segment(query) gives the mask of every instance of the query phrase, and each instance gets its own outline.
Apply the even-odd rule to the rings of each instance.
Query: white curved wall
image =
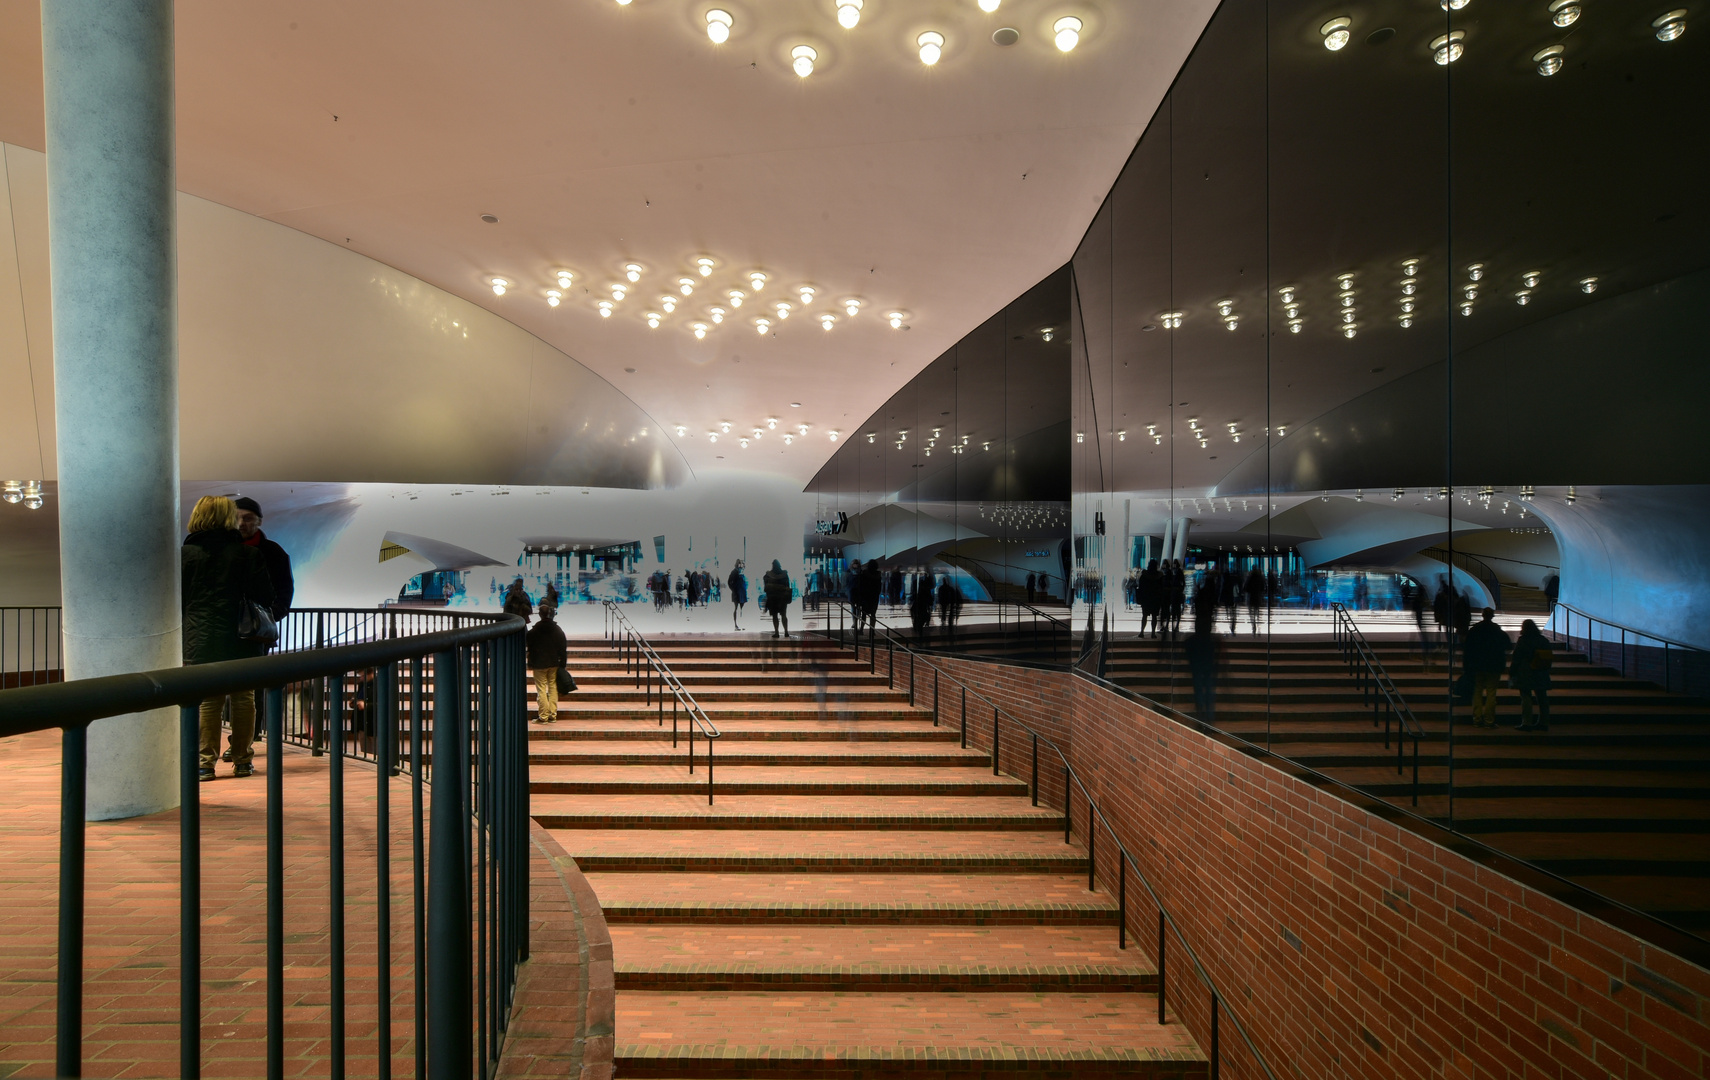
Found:
[[[666,487],[685,481],[690,470],[666,433],[623,394],[570,357],[498,316],[385,265],[298,231],[192,196],[179,194],[181,472],[185,481],[224,479],[420,483],[535,484]],[[0,248],[0,478],[55,478],[45,161],[39,153],[6,144]]]

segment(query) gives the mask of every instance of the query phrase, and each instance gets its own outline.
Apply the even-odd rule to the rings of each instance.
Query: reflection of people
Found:
[[[934,603],[934,590],[929,577],[917,581],[910,605],[910,617],[917,642],[923,647],[930,645],[932,615]]]
[[[1510,681],[1520,694],[1520,731],[1548,731],[1549,710],[1548,693],[1551,686],[1551,670],[1553,666],[1553,649],[1534,621],[1530,619],[1523,622],[1520,634],[1514,645],[1510,670]],[[1537,708],[1537,721],[1533,720],[1534,700]]]
[[[534,675],[537,706],[536,722],[543,724],[554,723],[557,717],[558,692],[557,681],[558,670],[567,663],[567,638],[555,621],[556,607],[543,603],[539,609],[539,621],[526,633],[527,662]]]
[[[238,510],[229,497],[203,496],[193,508],[181,554],[181,604],[183,657],[186,666],[259,656],[266,646],[239,638],[239,622],[251,602],[270,610],[275,600],[263,555],[257,548],[246,546],[237,530]],[[236,777],[247,777],[253,774],[254,690],[248,690],[202,701],[199,710],[199,780],[212,781],[219,752],[221,716],[229,696],[231,707],[230,751]]]
[[[1026,577],[1025,585],[1028,604],[1034,604],[1036,596],[1037,574],[1033,572],[1029,572]]]
[[[740,632],[739,617],[747,602],[747,580],[743,572],[744,560],[737,559],[729,575],[727,583],[729,587],[733,606],[733,627]]]
[[[1195,699],[1195,714],[1200,720],[1210,723],[1215,721],[1215,706],[1219,640],[1212,628],[1216,622],[1212,619],[1198,624],[1194,632],[1185,640],[1184,649],[1192,675]]]
[[[783,635],[788,636],[789,632],[787,610],[792,598],[790,581],[779,560],[773,559],[772,568],[763,575],[762,585],[768,613],[772,616],[774,630],[773,637],[779,637],[779,626],[781,621]]]
[[[519,616],[526,624],[533,612],[533,606],[524,588],[523,579],[518,576],[507,590],[503,605],[504,613]]]
[[[1494,610],[1486,607],[1478,624],[1465,631],[1463,650],[1465,668],[1474,681],[1472,707],[1475,726],[1494,729],[1498,691],[1510,646],[1508,635],[1493,620]]]
[[[955,627],[962,605],[962,598],[959,588],[955,585],[952,575],[946,574],[939,585],[937,597],[941,623],[945,630],[947,643],[953,643]]]

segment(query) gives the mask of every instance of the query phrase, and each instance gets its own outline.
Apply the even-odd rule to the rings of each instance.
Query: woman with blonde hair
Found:
[[[238,515],[234,501],[222,496],[204,496],[193,507],[181,553],[182,581],[181,587],[183,655],[186,666],[259,656],[266,650],[262,644],[239,638],[238,625],[249,602],[270,609],[273,599],[271,580],[259,549],[245,546],[237,529]],[[244,691],[200,703],[199,780],[211,781],[220,752],[221,716],[227,699],[231,704],[230,751],[236,777],[253,775],[252,745],[255,720],[255,692]]]

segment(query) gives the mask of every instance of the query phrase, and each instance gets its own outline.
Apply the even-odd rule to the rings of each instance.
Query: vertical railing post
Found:
[[[913,652],[909,652],[909,704],[912,709],[916,704],[915,665],[915,656]]]
[[[1071,775],[1069,767],[1064,765],[1063,775],[1065,795],[1064,818],[1064,843],[1069,844],[1072,831],[1072,809],[1070,795],[1070,783]]]
[[[1118,852],[1119,876],[1118,904],[1119,910],[1119,949],[1126,950],[1126,869],[1127,861],[1126,854],[1119,848]]]
[[[346,746],[346,723],[344,711],[345,674],[332,676],[328,729],[331,739],[329,767],[329,1023],[330,1072],[333,1080],[342,1080],[344,1075],[346,1023],[345,994],[346,990],[344,804],[343,765]]]
[[[415,998],[416,1080],[426,1080],[428,1052],[426,993],[426,882],[423,833],[423,781],[424,759],[422,753],[423,721],[422,698],[424,657],[419,655],[411,659],[411,712],[410,733],[413,903],[412,918],[414,933],[412,960],[415,971]]]
[[[1167,974],[1166,957],[1167,937],[1166,933],[1167,917],[1160,907],[1158,922],[1158,1022],[1162,1026],[1166,1021],[1166,1008]]]
[[[265,690],[266,754],[266,831],[267,1017],[267,1080],[284,1080],[284,949],[283,766],[282,762],[283,728],[283,688]]]
[[[471,942],[468,845],[469,825],[462,812],[468,784],[462,768],[467,741],[463,700],[467,687],[458,685],[462,665],[453,651],[434,656],[435,691],[432,739],[434,784],[429,834],[430,856],[427,906],[426,1003],[428,1042],[428,1076],[433,1080],[468,1080],[472,1062],[470,1019],[472,1011],[470,946]]]
[[[935,666],[933,673],[933,726],[939,726],[939,673]]]
[[[377,672],[376,715],[372,719],[376,744],[376,818],[375,829],[377,964],[377,1063],[379,1080],[391,1080],[391,930],[389,781],[393,772],[396,687],[397,670],[395,664],[387,663]]]
[[[1210,1053],[1209,1057],[1210,1075],[1211,1080],[1218,1080],[1220,1073],[1219,1022],[1220,1005],[1219,996],[1214,989],[1211,994],[1210,1033]]]
[[[82,992],[85,916],[85,827],[87,796],[87,726],[78,724],[63,729],[62,737],[57,996],[56,1075],[62,1078],[81,1078]]]
[[[1088,847],[1088,892],[1096,892],[1096,804],[1089,798]]]
[[[1037,807],[1039,798],[1038,781],[1038,734],[1034,732],[1031,739],[1032,745],[1032,761],[1030,786],[1032,805]]]
[[[961,747],[966,749],[968,745],[967,740],[966,701],[966,686],[961,687],[961,700],[960,727]]]
[[[999,710],[994,706],[993,715],[993,738],[991,752],[992,767],[993,775],[997,776],[999,772]]]
[[[180,930],[180,1077],[184,1080],[198,1080],[200,1073],[200,901],[201,897],[199,811],[199,709],[194,704],[180,707],[180,847],[181,869]]]

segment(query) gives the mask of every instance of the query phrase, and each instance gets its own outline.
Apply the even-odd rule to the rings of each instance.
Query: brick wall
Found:
[[[936,659],[943,669],[1063,746],[1084,784],[1172,915],[1278,1077],[1652,1078],[1682,1080],[1710,1075],[1710,972],[1522,883],[1084,679],[1062,673],[968,660]],[[1190,974],[1172,938],[1168,969],[1170,1003],[1204,1047],[1210,1047],[1209,996]],[[1130,946],[1156,959],[1157,911],[1130,874],[1127,886]],[[1225,1077],[1261,1077],[1224,1012],[1220,1040]],[[999,750],[1004,771],[1027,779],[1030,747],[1005,724]],[[1116,892],[1117,853],[1101,834],[1097,857],[1100,888]],[[976,719],[970,704],[970,743],[990,749],[990,709]],[[1041,764],[1041,801],[1061,806],[1061,774],[1049,778]],[[1085,842],[1086,809],[1076,792],[1075,836]],[[961,691],[940,678],[947,705]]]

